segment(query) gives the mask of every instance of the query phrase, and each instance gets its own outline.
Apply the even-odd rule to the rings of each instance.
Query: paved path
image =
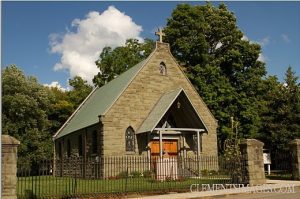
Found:
[[[271,180],[267,180],[267,186],[255,187],[248,187],[232,189],[221,190],[207,191],[199,191],[184,193],[175,193],[162,195],[150,196],[138,197],[145,199],[191,199],[208,198],[217,199],[222,198],[231,199],[237,199],[241,198],[246,199],[266,198],[275,199],[280,199],[284,198],[296,199],[300,198],[300,181],[289,181]],[[291,193],[277,193],[278,192],[293,192]],[[268,193],[262,193],[266,191]],[[275,193],[272,192],[278,191]]]

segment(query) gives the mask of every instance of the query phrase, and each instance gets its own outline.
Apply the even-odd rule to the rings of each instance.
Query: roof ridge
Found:
[[[133,80],[139,73],[147,63],[150,59],[156,50],[157,49],[157,45],[155,48],[149,56],[145,59],[140,62],[134,66],[132,67],[128,70],[120,75],[120,76],[124,74],[128,71],[134,67],[137,67],[135,66],[140,65],[140,67],[138,71],[136,71],[136,72],[128,82],[124,88],[115,99],[111,104],[104,112],[104,116],[108,111],[119,98],[128,87]]]
[[[182,87],[179,87],[175,89],[161,94],[161,96],[159,98],[150,110],[150,111],[147,116],[143,121],[139,127],[136,132],[139,132],[143,126],[144,123],[151,114],[156,106],[160,103],[161,99],[167,95],[171,94],[172,93],[176,93],[175,99],[179,94],[180,93],[181,93],[183,89]],[[160,118],[158,121],[159,123]]]
[[[53,140],[63,136],[75,131],[81,129],[77,127],[69,127],[72,129],[68,129],[69,132],[62,133],[70,124],[74,120],[76,120],[76,116],[79,117],[80,111],[90,113],[82,120],[86,121],[80,121],[79,118],[77,122],[85,123],[82,126],[86,127],[97,123],[99,121],[94,118],[98,118],[99,115],[105,115],[107,112],[113,105],[116,101],[122,94],[141,70],[144,66],[150,59],[156,50],[156,47],[151,54],[146,58],[130,68],[106,84],[100,87],[95,87],[91,92],[66,121],[61,128],[57,131],[53,137]],[[98,102],[102,100],[102,111],[100,107],[97,114],[95,110],[86,111],[92,108],[84,106],[88,100],[93,101],[93,100]],[[79,126],[75,124],[74,126]]]

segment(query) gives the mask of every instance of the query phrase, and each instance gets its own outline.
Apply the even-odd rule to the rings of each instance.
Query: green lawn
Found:
[[[220,183],[229,180],[225,178],[219,179],[217,177],[209,179],[191,179],[191,178],[182,180],[172,181],[168,181],[160,182],[155,180],[151,178],[142,178],[114,179],[110,180],[94,179],[86,180],[88,179],[78,179],[62,177],[44,176],[36,176],[32,177],[19,177],[18,179],[17,190],[18,198],[25,197],[29,197],[34,198],[34,196],[40,197],[51,196],[76,195],[81,195],[94,193],[98,193],[141,192],[146,192],[164,190],[173,190],[184,189],[188,190],[191,184],[205,184]]]

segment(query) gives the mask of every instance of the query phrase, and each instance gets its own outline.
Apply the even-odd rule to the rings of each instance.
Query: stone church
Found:
[[[131,68],[119,76],[102,87],[94,89],[58,131],[54,136],[55,148],[55,155],[56,159],[61,159],[74,156],[87,158],[113,156],[129,156],[160,157],[166,153],[171,156],[208,155],[217,155],[217,137],[216,132],[217,124],[216,120],[174,58],[171,54],[169,44],[162,42],[162,31],[157,33],[161,38],[157,41],[155,49],[149,57]]]

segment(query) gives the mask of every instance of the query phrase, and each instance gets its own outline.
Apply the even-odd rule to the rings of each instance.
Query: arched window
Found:
[[[129,151],[133,151],[134,153],[135,149],[135,133],[132,127],[128,127],[126,130],[125,135],[125,145],[126,151],[131,152]]]
[[[161,62],[160,64],[160,68],[159,68],[161,76],[162,75],[166,75],[167,73],[167,71],[166,66],[164,62]]]

